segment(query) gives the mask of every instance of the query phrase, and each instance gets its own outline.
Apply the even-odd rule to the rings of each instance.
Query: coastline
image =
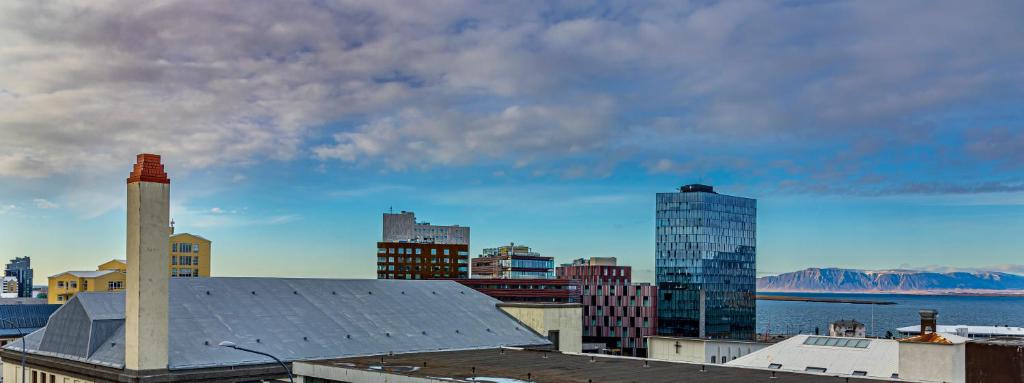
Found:
[[[857,299],[831,298],[804,297],[780,295],[762,294],[757,294],[754,299],[759,300],[786,301],[808,302],[831,303],[861,304],[880,305],[895,305],[895,302],[887,301],[878,301]]]
[[[1024,298],[1024,290],[852,290],[836,291],[814,290],[756,290],[757,296],[776,294],[822,294],[835,295],[844,294],[885,295],[902,295],[925,296],[966,296],[989,297],[1015,297]]]

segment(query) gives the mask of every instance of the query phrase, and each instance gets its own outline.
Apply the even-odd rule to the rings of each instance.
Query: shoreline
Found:
[[[948,291],[944,290],[924,291],[870,291],[864,290],[856,291],[805,291],[783,290],[763,290],[755,292],[759,296],[763,295],[784,294],[812,294],[835,295],[852,294],[875,295],[900,295],[923,296],[950,296],[983,297],[1013,297],[1024,298],[1024,290],[996,291]]]
[[[878,301],[854,299],[828,298],[802,297],[781,295],[761,294],[755,294],[755,300],[787,301],[808,302],[831,303],[859,304],[876,305],[895,305],[895,302],[887,301]]]

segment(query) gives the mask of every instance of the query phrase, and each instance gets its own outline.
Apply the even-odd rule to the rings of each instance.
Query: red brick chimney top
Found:
[[[151,182],[169,184],[170,181],[160,161],[160,155],[143,153],[137,155],[137,162],[133,167],[132,171],[127,179],[127,183],[142,182]]]

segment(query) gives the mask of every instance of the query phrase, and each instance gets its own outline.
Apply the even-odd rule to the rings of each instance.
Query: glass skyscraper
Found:
[[[656,194],[656,281],[659,293],[658,310],[658,335],[711,338],[750,339],[755,338],[756,230],[756,199],[717,194],[711,186],[695,184],[681,187],[678,192]]]

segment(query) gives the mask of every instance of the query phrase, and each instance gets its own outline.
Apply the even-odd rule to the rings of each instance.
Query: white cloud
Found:
[[[0,215],[6,214],[7,213],[16,209],[16,206],[12,204],[7,204],[9,205],[0,205]]]
[[[713,156],[700,167],[733,167],[735,158],[760,154],[804,159],[822,148],[863,141],[886,149],[934,141],[952,151],[970,144],[971,160],[1019,168],[1016,127],[970,135],[971,143],[939,139],[964,135],[920,117],[971,109],[992,93],[1011,106],[1022,99],[1024,75],[1009,64],[1024,59],[1018,44],[1024,7],[1020,2],[990,2],[966,5],[960,1],[774,3],[766,2],[646,2],[639,5],[531,2],[487,3],[456,0],[424,3],[398,1],[164,2],[141,5],[126,1],[67,1],[59,2],[0,2],[0,159],[0,177],[39,178],[61,173],[86,178],[93,173],[122,171],[133,155],[144,150],[162,153],[175,169],[241,166],[269,159],[289,160],[310,155],[324,161],[399,169],[500,163],[518,167],[569,160],[637,160],[656,171],[684,172],[696,156]],[[865,158],[886,159],[884,150],[850,156],[806,171],[855,177],[856,168],[828,169],[835,162],[859,165]],[[558,169],[530,169],[568,177],[605,175],[608,171],[582,172],[570,162]],[[937,155],[906,159],[950,171]],[[964,20],[985,20],[985,25],[959,29]]]
[[[48,200],[41,198],[37,198],[32,200],[36,207],[40,209],[51,209],[58,208],[59,205]]]
[[[210,209],[210,213],[217,214],[223,214],[224,212],[224,210],[218,207],[213,207],[215,208]]]

